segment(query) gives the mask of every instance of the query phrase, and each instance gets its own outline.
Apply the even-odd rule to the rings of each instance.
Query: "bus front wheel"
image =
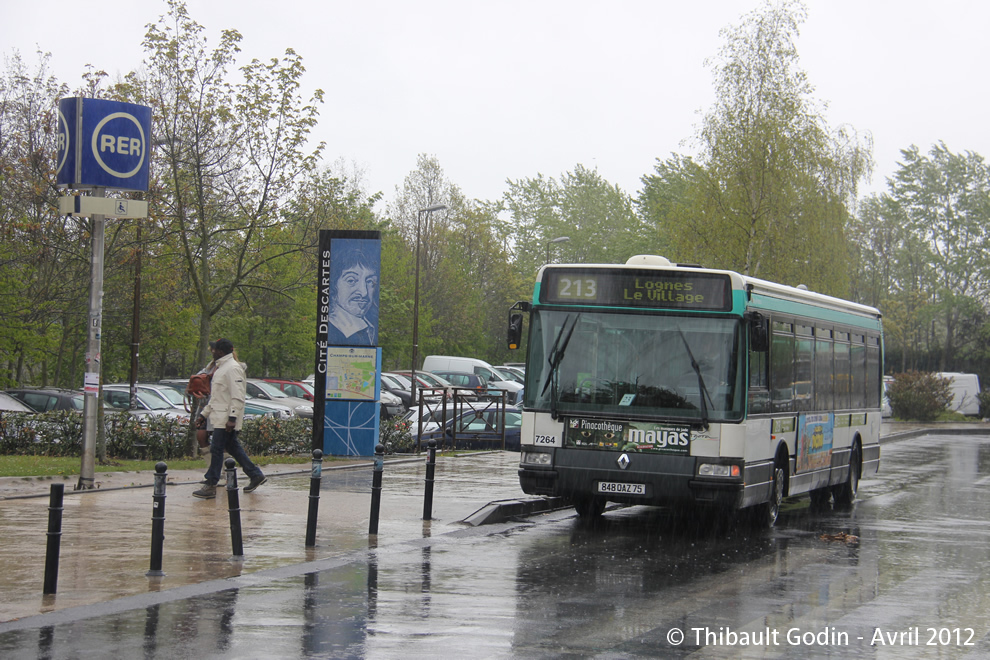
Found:
[[[573,501],[573,505],[580,518],[585,519],[594,519],[600,516],[604,512],[606,501],[598,498],[580,498]]]
[[[776,524],[783,498],[785,477],[784,473],[784,469],[779,462],[774,465],[770,490],[770,495],[768,501],[758,505],[754,509],[754,522],[758,528],[772,528]]]

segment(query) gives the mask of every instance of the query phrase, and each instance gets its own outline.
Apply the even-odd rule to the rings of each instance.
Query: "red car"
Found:
[[[307,384],[297,381],[274,379],[270,379],[266,378],[265,381],[281,389],[286,395],[305,399],[309,401],[314,401],[315,397],[313,388]]]

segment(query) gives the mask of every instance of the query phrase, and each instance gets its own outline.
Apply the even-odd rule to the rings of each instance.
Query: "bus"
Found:
[[[525,493],[568,498],[582,518],[598,517],[609,502],[682,508],[704,506],[727,512],[745,511],[759,526],[774,526],[783,498],[808,493],[814,502],[849,506],[855,498],[861,477],[879,470],[883,347],[881,313],[872,307],[731,272],[677,264],[657,255],[638,255],[621,264],[554,264],[541,267],[531,301],[517,302],[509,312],[508,348],[521,346],[525,316],[529,315],[519,480]]]

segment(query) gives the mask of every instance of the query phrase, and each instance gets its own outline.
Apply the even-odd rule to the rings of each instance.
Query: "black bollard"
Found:
[[[423,515],[423,520],[427,521],[432,519],[432,511],[436,457],[436,440],[432,439],[428,443],[428,454],[426,466],[425,493]]]
[[[47,595],[56,593],[58,577],[61,533],[64,493],[64,484],[52,484],[50,488],[50,500],[47,539],[47,545],[43,593]]]
[[[312,467],[309,500],[309,505],[305,546],[312,547],[316,545],[316,534],[320,493],[320,489],[322,474],[322,466],[323,454],[321,450],[315,449],[312,453]]]
[[[377,535],[378,533],[383,471],[384,455],[384,446],[380,443],[375,446],[375,458],[372,489],[371,516],[369,528],[369,535]]]
[[[164,533],[167,463],[159,461],[155,467],[156,473],[154,479],[152,530],[150,569],[145,575],[149,577],[163,576],[162,566]]]
[[[242,533],[241,526],[239,502],[239,495],[237,483],[236,468],[236,461],[232,458],[227,458],[225,462],[226,472],[226,486],[232,545],[232,552],[235,558],[242,558],[243,554]]]

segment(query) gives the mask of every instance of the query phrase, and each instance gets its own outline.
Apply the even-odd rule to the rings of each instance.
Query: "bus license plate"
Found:
[[[629,483],[607,482],[598,482],[598,493],[642,495],[646,495],[645,484]]]

